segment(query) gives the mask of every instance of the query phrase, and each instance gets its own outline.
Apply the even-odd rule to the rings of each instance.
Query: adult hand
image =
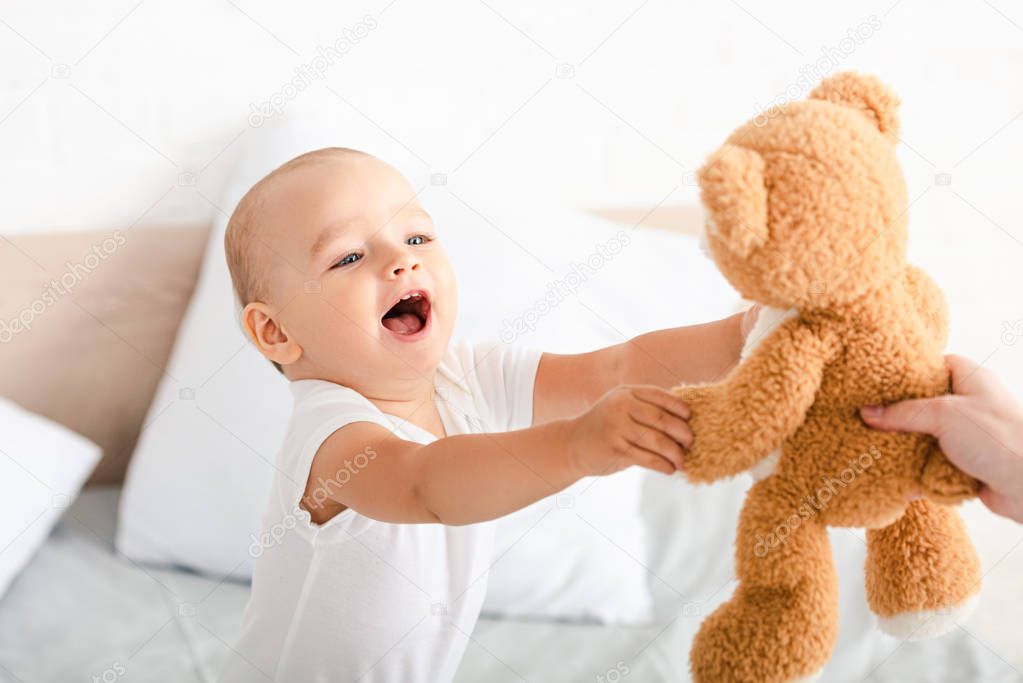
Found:
[[[948,355],[944,358],[951,372],[953,393],[932,398],[908,400],[886,406],[868,406],[861,409],[861,416],[870,427],[886,431],[923,432],[935,436],[948,459],[965,472],[984,483],[979,497],[991,511],[1023,523],[1023,407],[991,371],[962,356]]]

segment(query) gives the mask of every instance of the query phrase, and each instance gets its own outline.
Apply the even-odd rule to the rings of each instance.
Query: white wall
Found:
[[[906,169],[916,193],[932,185],[935,172],[952,172],[954,188],[996,222],[1010,228],[1021,202],[1009,193],[1010,179],[1018,177],[1023,128],[1014,118],[1023,108],[1018,76],[1023,70],[1023,11],[1009,3],[884,2],[820,9],[820,3],[685,3],[656,0],[628,3],[523,3],[467,1],[424,4],[407,0],[331,3],[105,1],[99,4],[6,2],[0,11],[0,55],[6,67],[0,90],[0,146],[7,162],[0,171],[5,194],[2,218],[5,231],[93,225],[133,219],[149,208],[148,217],[184,220],[211,215],[211,207],[187,186],[162,197],[184,171],[198,174],[198,189],[214,195],[230,161],[231,141],[246,132],[250,105],[268,99],[325,47],[368,18],[374,27],[314,85],[286,104],[329,109],[351,128],[346,144],[379,143],[382,128],[406,145],[380,149],[410,174],[425,178],[430,170],[485,179],[519,201],[538,191],[577,204],[653,203],[665,197],[731,129],[800,80],[827,47],[842,50],[847,32],[867,24],[869,35],[846,57],[826,61],[827,70],[848,67],[877,72],[902,93]],[[914,207],[918,235],[931,235],[931,211],[974,235],[995,228],[947,190]],[[558,64],[571,65],[574,77],[557,78]],[[694,188],[683,184],[674,197],[693,198]]]

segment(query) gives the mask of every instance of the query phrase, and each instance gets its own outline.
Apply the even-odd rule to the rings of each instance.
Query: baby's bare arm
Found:
[[[534,402],[533,425],[580,414],[608,390],[619,384],[646,384],[669,388],[683,382],[690,383],[716,380],[724,376],[736,363],[745,337],[742,323],[744,312],[714,322],[654,331],[637,336],[622,343],[583,354],[543,354],[537,372],[534,388]]]
[[[795,318],[787,321],[762,341],[745,361],[736,367],[719,383],[678,387],[671,391],[684,400],[693,412],[689,422],[694,434],[693,445],[685,460],[684,470],[689,480],[705,482],[736,474],[750,468],[777,447],[801,425],[822,381],[824,369],[838,345],[837,339],[823,339]]]
[[[382,426],[367,422],[353,423],[337,431],[324,442],[316,456],[307,487],[307,500],[315,496],[315,488],[321,482],[330,482],[346,458],[360,452],[373,454],[367,465],[329,493],[330,500],[380,521],[396,523],[425,523],[468,524],[499,516],[564,488],[580,478],[568,458],[559,457],[567,448],[567,421],[556,421],[539,427],[494,434],[468,434],[446,437],[425,445],[399,438]]]
[[[339,429],[324,441],[314,458],[302,503],[319,524],[349,506],[367,517],[391,523],[440,523],[458,525],[485,521],[507,514],[567,487],[584,476],[608,474],[634,464],[672,474],[682,463],[683,447],[692,441],[685,420],[689,413],[684,404],[663,388],[648,386],[621,386],[608,391],[592,408],[576,418],[551,421],[543,425],[508,432],[453,435],[425,445],[400,439],[380,425],[357,421]],[[365,463],[354,472],[352,462]],[[361,452],[365,459],[354,460]]]
[[[654,384],[671,388],[681,383],[696,383],[720,380],[737,364],[745,337],[742,327],[744,312],[718,320],[701,324],[654,331],[635,337],[622,345],[622,381]]]

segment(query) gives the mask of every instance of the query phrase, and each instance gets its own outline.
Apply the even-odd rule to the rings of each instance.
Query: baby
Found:
[[[305,153],[276,169],[247,192],[230,218],[225,239],[226,256],[242,311],[242,323],[252,343],[288,380],[295,402],[262,525],[289,530],[255,561],[251,594],[240,635],[220,680],[345,681],[446,681],[453,678],[479,614],[494,549],[491,521],[561,490],[585,476],[606,475],[636,464],[669,475],[681,469],[692,435],[687,424],[689,409],[666,389],[682,382],[713,381],[735,366],[753,315],[739,314],[708,324],[651,332],[613,346],[582,354],[556,354],[498,343],[451,340],[457,309],[457,285],[437,228],[400,172],[369,154],[341,147]]]

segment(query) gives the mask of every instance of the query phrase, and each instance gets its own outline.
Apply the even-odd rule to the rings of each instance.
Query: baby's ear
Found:
[[[246,334],[259,351],[269,360],[282,366],[292,364],[301,357],[303,351],[297,341],[285,331],[277,317],[280,312],[263,302],[251,302],[244,307],[241,316],[241,323]]]
[[[899,133],[898,109],[901,101],[894,91],[874,76],[850,71],[845,71],[825,79],[813,89],[809,95],[810,99],[824,100],[854,108],[862,112],[870,118],[880,131],[895,142]]]
[[[698,171],[698,178],[701,189],[701,201],[709,213],[713,225],[708,227],[738,256],[745,258],[756,248],[766,242],[768,236],[767,221],[767,191],[764,180],[764,160],[758,153],[750,149],[725,143]]]

